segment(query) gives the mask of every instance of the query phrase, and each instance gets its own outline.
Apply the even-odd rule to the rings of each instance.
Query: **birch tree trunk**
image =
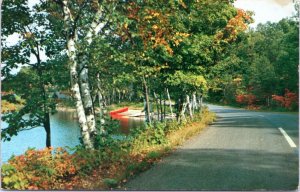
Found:
[[[185,97],[181,96],[179,106],[180,111],[179,112],[179,122],[181,122],[187,119],[185,117],[186,106],[186,102],[184,102],[184,98]]]
[[[146,111],[145,109],[146,117],[146,123],[147,121],[150,125],[151,123],[151,118],[150,109],[149,96],[147,83],[144,76],[143,75],[143,80],[144,92],[146,103]]]
[[[73,37],[69,37],[67,45],[68,49],[67,54],[68,52],[71,77],[71,90],[72,90],[76,105],[76,109],[78,117],[78,121],[81,129],[82,140],[85,147],[90,148],[94,148],[93,143],[90,137],[89,129],[87,124],[87,120],[84,109],[81,96],[78,80],[78,76],[76,68],[77,68],[77,64],[76,60],[75,51],[76,51],[75,44]]]
[[[157,120],[161,119],[160,118],[160,114],[159,116],[160,111],[159,108],[158,99],[156,94],[154,91],[154,97],[156,105],[157,113]]]
[[[193,111],[194,113],[195,110],[198,111],[198,105],[195,91],[192,95]]]
[[[186,95],[186,104],[188,108],[190,118],[191,118],[192,120],[193,116],[192,108],[189,95]]]
[[[86,35],[84,39],[86,44],[86,48],[84,50],[84,55],[82,61],[79,66],[80,68],[79,80],[83,102],[83,104],[84,110],[86,115],[87,123],[91,136],[97,134],[96,126],[96,122],[94,110],[92,100],[88,74],[88,65],[89,61],[88,56],[88,48],[91,44],[93,40],[93,36],[99,32],[104,27],[104,23],[101,23],[100,20],[103,14],[103,10],[102,6],[99,5],[98,10],[94,17],[94,19],[90,25]]]
[[[168,89],[168,87],[166,90],[169,103],[169,105],[172,118],[173,117],[172,106],[170,96]]]
[[[82,62],[84,63],[80,65],[80,67],[84,67],[84,69],[82,69],[79,77],[79,81],[81,90],[81,93],[83,101],[83,105],[87,121],[87,123],[91,136],[95,134],[96,134],[96,124],[95,120],[93,104],[91,94],[90,94],[91,92],[89,87],[88,76],[88,68],[86,68],[83,66],[85,62]]]
[[[90,132],[91,132],[91,128],[94,129],[93,126],[95,127],[95,120],[93,117],[94,115],[92,107],[92,99],[90,93],[88,81],[88,71],[84,68],[87,61],[84,57],[84,59],[80,66],[82,70],[80,74],[78,74],[77,69],[78,65],[77,60],[78,60],[77,55],[77,50],[75,45],[77,38],[77,30],[74,24],[74,19],[70,10],[68,7],[68,0],[63,0],[62,5],[64,16],[64,21],[68,32],[67,43],[67,52],[69,59],[69,63],[71,78],[71,88],[76,104],[76,109],[78,117],[78,121],[81,129],[82,140],[85,147],[90,148],[94,148],[93,143]],[[81,93],[80,87],[83,91]]]

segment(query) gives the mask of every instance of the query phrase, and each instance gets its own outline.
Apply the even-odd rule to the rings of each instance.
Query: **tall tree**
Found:
[[[96,125],[95,112],[93,106],[93,102],[91,94],[91,90],[89,80],[89,59],[90,55],[89,52],[90,48],[93,44],[94,37],[100,33],[104,33],[104,29],[111,21],[111,15],[115,8],[115,1],[102,1],[98,2],[97,0],[92,1],[84,0],[86,1],[78,0],[56,0],[52,1],[44,1],[44,7],[50,15],[50,16],[63,21],[64,25],[62,25],[60,30],[64,33],[62,34],[66,39],[65,43],[66,47],[66,51],[69,59],[69,68],[71,75],[71,81],[72,85],[71,89],[76,103],[76,108],[81,129],[83,143],[88,148],[93,148],[93,137],[97,134]],[[99,131],[103,133],[103,130]]]
[[[10,139],[11,136],[16,135],[18,131],[29,129],[38,126],[43,126],[46,132],[46,146],[50,148],[51,144],[50,113],[54,111],[55,106],[49,95],[49,87],[51,84],[51,78],[49,69],[52,63],[43,61],[42,52],[44,52],[50,58],[54,56],[61,48],[60,38],[55,35],[51,30],[51,25],[47,19],[45,13],[40,11],[37,8],[29,9],[27,0],[18,0],[16,1],[7,1],[3,2],[3,23],[2,32],[4,39],[2,42],[2,53],[4,66],[2,70],[2,74],[4,77],[14,79],[14,77],[10,77],[10,71],[19,66],[27,66],[27,69],[22,71],[19,76],[21,76],[29,82],[25,84],[19,79],[18,83],[21,84],[11,88],[14,89],[24,88],[22,96],[26,99],[26,104],[21,110],[13,113],[4,115],[3,119],[9,123],[9,127],[2,131],[2,139]],[[6,40],[8,36],[18,34],[19,38],[14,45],[9,45]],[[31,55],[35,58],[35,62],[31,63],[29,59]],[[29,117],[25,117],[28,113]]]

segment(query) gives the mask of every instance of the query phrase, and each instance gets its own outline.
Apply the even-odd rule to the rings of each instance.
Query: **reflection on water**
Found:
[[[129,134],[131,128],[132,129],[133,129],[145,126],[144,123],[145,123],[144,118],[145,117],[131,117],[119,115],[111,115],[112,119],[118,120],[120,124],[120,128],[122,133],[127,134]]]
[[[76,112],[59,112],[51,116],[51,142],[53,147],[62,147],[66,146],[73,147],[79,144],[80,130],[79,126],[76,119]],[[28,148],[28,147],[32,148],[41,149],[46,146],[45,141],[46,143],[46,135],[45,131],[43,127],[38,127],[33,129],[26,131],[19,132],[17,136],[12,137],[11,141],[7,141],[5,142],[1,141],[1,156],[2,162],[6,162],[12,155],[19,155],[24,153]],[[1,127],[5,127],[8,125],[4,122],[1,122]]]

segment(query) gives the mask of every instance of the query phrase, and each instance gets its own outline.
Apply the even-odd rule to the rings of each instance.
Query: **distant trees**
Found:
[[[255,30],[251,30],[240,36],[236,44],[232,46],[231,51],[221,60],[221,64],[214,69],[214,81],[223,80],[224,84],[226,82],[228,86],[221,87],[222,84],[218,84],[222,91],[222,100],[228,103],[236,103],[235,96],[252,94],[256,98],[252,101],[254,105],[260,105],[269,106],[277,102],[272,102],[272,95],[276,95],[283,96],[287,90],[294,93],[298,93],[298,67],[299,59],[298,50],[299,52],[298,37],[299,27],[298,20],[291,18],[289,19],[283,19],[277,23],[273,23],[259,24]],[[214,97],[220,95],[217,91],[211,91],[210,97]],[[237,78],[240,79],[237,85]]]

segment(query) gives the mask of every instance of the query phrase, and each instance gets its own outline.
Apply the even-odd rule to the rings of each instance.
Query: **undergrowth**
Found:
[[[189,119],[185,122],[179,124],[175,121],[162,122],[155,122],[150,126],[134,130],[127,136],[123,136],[121,140],[112,138],[111,134],[104,135],[102,139],[98,141],[97,146],[95,150],[87,150],[80,146],[74,148],[72,154],[61,148],[55,149],[34,150],[30,149],[23,155],[11,158],[8,163],[3,165],[1,174],[2,188],[7,189],[15,189],[19,190],[28,189],[40,189],[47,190],[52,189],[69,190],[74,189],[78,190],[121,189],[127,180],[135,176],[136,174],[146,170],[177,146],[181,144],[190,137],[198,133],[208,124],[214,121],[215,115],[203,108],[202,113],[195,114],[193,120]]]

